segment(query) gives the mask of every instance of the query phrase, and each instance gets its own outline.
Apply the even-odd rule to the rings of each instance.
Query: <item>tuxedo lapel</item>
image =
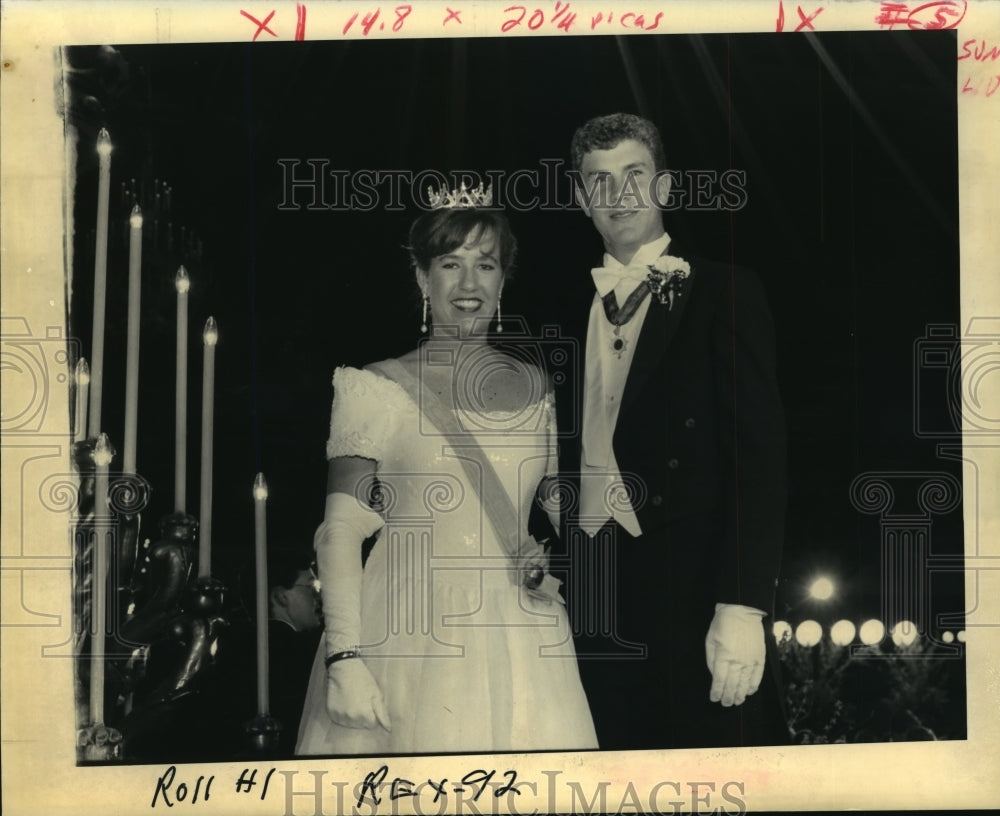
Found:
[[[649,307],[638,340],[622,398],[619,420],[642,391],[645,384],[666,353],[680,323],[685,307],[690,298],[695,272],[692,266],[691,274],[684,280],[671,309],[665,304],[660,304],[654,297]],[[668,245],[662,255],[675,254],[671,249],[676,250],[676,245]]]
[[[680,289],[667,318],[667,326],[665,338],[665,346],[669,347],[681,323],[683,314],[689,301],[698,274],[697,269],[698,264],[697,260],[688,254],[686,249],[680,241],[672,240],[665,253],[688,261],[690,266],[690,274],[681,283]]]
[[[692,265],[690,275],[683,281],[672,306],[668,313],[665,341],[665,348],[668,348],[680,325],[685,308],[691,297],[691,293],[695,284],[697,274],[696,267]]]

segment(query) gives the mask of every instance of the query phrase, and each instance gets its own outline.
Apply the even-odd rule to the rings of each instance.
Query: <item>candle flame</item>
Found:
[[[175,284],[177,292],[181,294],[187,293],[190,289],[190,279],[184,266],[182,264],[178,270],[175,279]]]
[[[89,384],[90,380],[90,368],[86,358],[80,358],[77,363],[76,368],[76,380],[79,385]]]
[[[140,206],[136,204],[131,211],[130,220],[130,224],[131,228],[136,229],[141,228],[143,224],[143,218]]]
[[[102,128],[99,133],[97,141],[97,152],[101,157],[105,157],[109,156],[112,150],[112,146],[109,133],[106,128]]]
[[[100,467],[109,465],[115,455],[115,451],[106,433],[101,433],[95,446],[93,453],[93,459],[96,465]]]
[[[205,345],[213,346],[217,344],[218,338],[218,331],[216,322],[214,317],[209,317],[206,322],[203,334],[203,341]]]
[[[254,482],[253,493],[255,500],[265,500],[268,496],[268,488],[263,473],[258,473]]]

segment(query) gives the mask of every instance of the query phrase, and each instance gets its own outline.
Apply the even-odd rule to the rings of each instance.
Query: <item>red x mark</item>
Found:
[[[253,36],[252,41],[256,41],[261,31],[265,31],[275,37],[277,37],[274,31],[269,28],[268,24],[276,13],[273,9],[262,22],[258,20],[244,10],[241,9],[240,13],[248,19],[258,26],[256,31]]]
[[[806,16],[802,11],[801,6],[797,6],[797,10],[801,23],[795,28],[795,32],[801,31],[805,28],[815,31],[812,22],[823,10],[823,7],[819,7],[812,15]]]
[[[442,25],[446,25],[450,21],[453,19],[457,21],[460,25],[461,21],[460,16],[461,10],[453,10],[449,7],[446,8],[448,15],[445,19]]]

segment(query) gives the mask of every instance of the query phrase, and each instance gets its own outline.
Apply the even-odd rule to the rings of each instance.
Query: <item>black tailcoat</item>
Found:
[[[672,244],[670,254],[687,259],[692,270],[671,307],[652,300],[638,338],[613,437],[614,453],[625,481],[639,486],[632,502],[643,534],[635,540],[613,523],[594,542],[577,527],[575,498],[578,489],[585,339],[593,288],[581,280],[581,298],[562,325],[563,333],[580,341],[574,372],[557,386],[561,470],[566,483],[562,536],[570,562],[566,591],[585,683],[603,748],[640,748],[773,743],[786,735],[776,691],[768,682],[743,706],[727,709],[707,701],[711,679],[705,661],[704,640],[717,603],[743,604],[771,612],[779,567],[786,509],[786,445],[784,416],[777,383],[773,324],[760,282],[751,271],[687,256]],[[769,664],[775,664],[768,617]]]

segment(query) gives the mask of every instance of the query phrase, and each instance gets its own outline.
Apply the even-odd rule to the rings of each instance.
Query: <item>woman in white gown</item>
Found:
[[[543,372],[531,362],[502,352],[486,342],[516,246],[504,215],[485,206],[484,197],[463,192],[442,195],[442,206],[419,217],[410,231],[410,249],[431,332],[416,351],[363,369],[339,368],[334,374],[326,516],[315,537],[326,631],[312,670],[296,751],[304,755],[384,754],[594,749],[596,738],[557,581],[547,573],[544,552],[528,535],[526,519],[540,486],[556,469],[554,405]],[[378,537],[362,570],[361,543],[377,532]]]

